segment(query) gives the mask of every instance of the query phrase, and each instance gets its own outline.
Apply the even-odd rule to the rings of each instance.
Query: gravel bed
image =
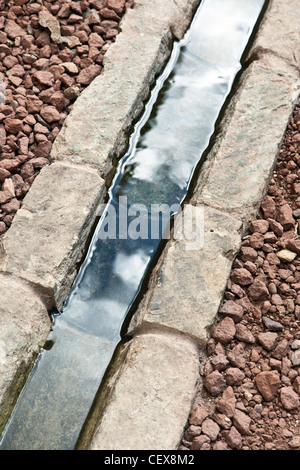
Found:
[[[249,233],[244,239],[238,256],[235,261],[216,323],[212,329],[207,348],[205,361],[201,367],[202,382],[186,427],[180,449],[188,450],[300,450],[300,278],[300,235],[300,106],[297,105],[287,129],[267,192],[263,200],[257,218],[251,222]]]
[[[74,102],[82,91],[95,77],[101,73],[103,57],[109,46],[115,39],[119,31],[119,23],[127,8],[132,6],[134,0],[83,0],[79,1],[63,0],[20,0],[8,1],[0,0],[0,232],[0,236],[4,234],[10,226],[16,212],[19,208],[23,199],[41,168],[49,164],[49,156],[53,142],[59,131]]]

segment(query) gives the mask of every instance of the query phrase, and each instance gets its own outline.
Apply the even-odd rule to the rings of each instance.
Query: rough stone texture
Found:
[[[148,98],[151,84],[156,76],[161,70],[170,54],[170,45],[172,38],[172,26],[179,24],[176,31],[180,38],[191,20],[194,9],[199,2],[195,0],[191,2],[181,0],[179,8],[176,3],[171,0],[163,2],[155,1],[155,5],[144,0],[139,0],[133,10],[128,10],[121,24],[122,34],[118,35],[116,41],[109,49],[103,61],[104,70],[79,97],[76,102],[53,146],[51,157],[56,160],[66,160],[97,165],[106,179],[113,167],[113,159],[120,157],[127,147],[127,135],[134,121],[141,113],[143,109],[143,102]],[[85,115],[85,124],[83,132],[78,133],[78,127],[82,125],[82,115]],[[152,14],[155,8],[159,10],[159,14]]]
[[[284,0],[272,0],[268,8],[260,27],[259,33],[256,37],[253,44],[249,55],[255,54],[259,56],[263,53],[270,52],[283,58],[292,65],[299,68],[300,62],[300,53],[299,48],[295,47],[299,40],[300,29],[299,22],[293,20],[300,17],[300,5],[298,0],[291,0],[287,2]]]
[[[1,240],[0,251],[0,269],[5,272],[13,274],[30,282],[39,290],[49,308],[55,307],[60,309],[76,273],[76,263],[81,259],[85,243],[96,216],[96,212],[100,202],[103,202],[103,196],[105,188],[104,182],[96,172],[88,171],[58,163],[43,168],[24,200],[23,206],[18,212],[10,229]]]
[[[38,297],[27,287],[10,276],[6,276],[0,275],[0,432],[7,419],[19,392],[25,376],[29,371],[40,348],[44,343],[50,331],[50,319],[47,311]]]
[[[240,238],[238,231],[241,225],[236,219],[208,207],[204,207],[204,242],[202,248],[195,250],[188,250],[189,242],[185,240],[171,240],[163,254],[159,264],[150,281],[149,288],[131,323],[130,327],[131,331],[137,326],[144,326],[152,324],[173,328],[189,334],[203,342],[207,341],[207,328],[211,326],[217,312],[226,284],[229,275],[232,262],[240,245]],[[201,210],[201,206],[193,208],[193,232],[195,228],[196,215]]]
[[[230,213],[236,217],[242,219],[247,225],[256,214],[263,195],[287,124],[291,114],[296,96],[298,74],[280,60],[268,57],[258,62],[253,62],[243,74],[237,91],[233,97],[223,119],[222,127],[215,144],[209,154],[198,181],[198,186],[195,191],[194,201],[202,202]]]
[[[198,348],[191,342],[176,336],[149,334],[150,335],[137,336],[133,339],[119,376],[114,386],[109,404],[105,409],[102,417],[91,442],[90,450],[145,450],[176,449],[180,440],[183,428],[193,400],[198,377],[199,355]],[[177,366],[184,363],[184,369]]]

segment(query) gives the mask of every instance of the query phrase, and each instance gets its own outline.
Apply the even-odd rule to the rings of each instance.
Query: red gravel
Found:
[[[101,72],[103,56],[118,33],[118,25],[126,9],[132,6],[134,0],[83,0],[79,1],[63,0],[20,0],[8,1],[0,0],[0,233],[1,237],[10,226],[13,218],[34,179],[42,167],[49,164],[49,156],[53,142],[74,102],[83,89]]]
[[[251,223],[249,233],[243,241],[240,252],[234,263],[217,321],[209,341],[201,373],[202,381],[184,435],[180,449],[203,450],[300,450],[300,258],[299,222],[300,218],[300,106],[297,105],[287,130],[269,187],[256,220]]]

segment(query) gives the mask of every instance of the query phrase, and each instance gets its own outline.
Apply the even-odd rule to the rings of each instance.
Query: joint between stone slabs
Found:
[[[192,230],[199,228],[199,223],[203,222],[200,244],[195,245],[186,240],[178,240],[171,238],[166,245],[150,277],[143,296],[140,300],[137,309],[132,316],[128,326],[128,335],[133,332],[150,328],[150,323],[155,328],[164,328],[186,334],[203,346],[207,342],[209,329],[217,313],[229,276],[233,260],[237,254],[241,243],[240,231],[242,225],[239,220],[223,212],[213,209],[209,206],[199,207],[192,206],[192,211],[186,212],[193,225]]]
[[[235,92],[225,111],[222,121],[218,127],[214,144],[209,151],[195,186],[194,193],[190,203],[201,202],[226,212],[243,221],[244,228],[256,214],[270,178],[272,169],[276,161],[284,133],[295,104],[295,99],[299,92],[299,84],[298,75],[281,61],[273,60],[273,70],[268,69],[262,61],[254,61],[241,75]]]
[[[300,5],[298,0],[270,0],[269,4],[265,12],[259,27],[258,33],[254,39],[252,46],[245,61],[252,60],[251,57],[256,55],[259,59],[264,54],[272,54],[276,57],[281,59],[292,68],[299,71],[300,59],[300,55],[299,51],[295,46],[299,40],[300,28]]]

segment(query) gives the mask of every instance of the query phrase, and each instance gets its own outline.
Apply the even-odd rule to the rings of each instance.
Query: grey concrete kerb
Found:
[[[227,109],[215,143],[208,156],[191,201],[195,206],[199,203],[204,205],[206,231],[203,249],[196,252],[184,250],[184,241],[170,239],[149,282],[149,288],[130,326],[133,338],[128,344],[125,360],[109,385],[111,392],[105,408],[99,408],[92,440],[83,443],[91,449],[175,449],[179,443],[192,403],[198,380],[199,355],[209,336],[209,330],[216,317],[231,267],[250,219],[255,215],[265,190],[287,124],[298,94],[299,74],[295,66],[294,46],[298,1],[272,0],[249,56],[251,64],[242,74],[237,90]],[[80,259],[89,232],[95,220],[98,204],[102,202],[106,191],[105,181],[109,182],[114,168],[114,162],[126,148],[128,131],[140,113],[154,78],[161,69],[170,53],[169,46],[174,33],[179,39],[186,30],[198,1],[180,0],[136,0],[134,9],[126,13],[116,42],[107,52],[103,73],[80,96],[55,143],[52,154],[53,163],[37,177],[10,229],[3,239],[0,249],[0,286],[12,281],[10,295],[0,289],[0,305],[8,305],[7,311],[11,313],[7,324],[1,319],[0,342],[0,400],[3,404],[0,425],[8,416],[10,400],[14,400],[18,391],[12,384],[20,382],[47,336],[48,324],[47,308],[60,307],[76,274],[75,265]],[[12,299],[19,299],[19,293],[28,301],[23,312],[31,312],[32,317],[28,317],[28,334],[17,328],[11,341],[9,328],[13,329],[20,310],[20,300],[13,306]],[[12,367],[7,367],[9,355],[16,359]],[[30,330],[30,322],[39,326],[34,334]],[[274,39],[279,33],[285,46]]]

